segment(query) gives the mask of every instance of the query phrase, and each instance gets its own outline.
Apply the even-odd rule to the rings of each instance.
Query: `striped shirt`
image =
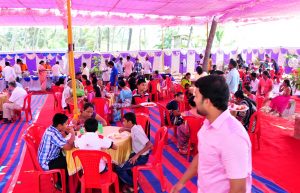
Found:
[[[67,141],[57,129],[56,127],[50,126],[51,127],[47,128],[42,138],[38,151],[38,159],[39,163],[44,170],[49,170],[49,166],[48,165],[50,161],[55,159],[59,156],[61,149],[67,142]]]

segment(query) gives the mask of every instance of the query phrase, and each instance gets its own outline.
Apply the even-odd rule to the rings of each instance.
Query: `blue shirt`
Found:
[[[231,93],[235,93],[238,89],[240,77],[239,78],[239,74],[236,68],[234,68],[230,70],[228,74],[226,80],[227,85],[228,83],[229,90]]]
[[[111,85],[115,85],[115,82],[117,87],[118,84],[116,82],[116,76],[118,76],[118,70],[114,65],[111,71],[110,77],[110,81]]]
[[[50,161],[55,159],[60,156],[59,155],[62,148],[67,142],[67,141],[62,135],[55,127],[51,126],[48,128],[47,128],[42,138],[41,142],[39,146],[38,153],[38,159],[39,163],[44,170],[49,170],[49,166],[48,165]]]

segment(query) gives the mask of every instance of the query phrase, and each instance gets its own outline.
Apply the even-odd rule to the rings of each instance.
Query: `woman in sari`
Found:
[[[121,90],[118,98],[119,100],[114,104],[113,105],[113,121],[115,122],[120,120],[121,118],[121,114],[120,109],[123,107],[129,107],[131,105],[132,99],[132,92],[130,88],[126,86],[126,84],[124,80],[122,78],[118,83],[121,88]]]
[[[273,82],[270,78],[268,71],[264,71],[262,77],[263,78],[260,78],[258,85],[257,96],[263,96],[265,99],[265,101],[269,100],[271,92],[272,92],[273,86]]]
[[[47,76],[46,68],[45,67],[44,62],[43,60],[39,62],[38,71],[38,75],[40,80],[41,88],[42,91],[46,90]]]
[[[187,84],[191,85],[191,79],[190,81],[191,77],[191,73],[187,72],[189,73],[186,73],[184,77],[182,78],[181,83],[182,87],[185,87],[186,83]]]
[[[279,90],[281,93],[280,95],[272,99],[270,104],[271,112],[275,111],[275,112],[279,113],[279,116],[282,116],[283,111],[286,109],[289,103],[290,97],[292,95],[292,91],[291,87],[290,82],[287,78],[280,87]]]

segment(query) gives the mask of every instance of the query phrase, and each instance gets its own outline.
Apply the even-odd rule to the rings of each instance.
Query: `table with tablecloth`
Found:
[[[1,93],[0,96],[0,111],[3,111],[3,103],[7,100],[8,96],[6,93]]]
[[[104,151],[111,155],[111,157],[113,162],[118,165],[123,163],[127,160],[128,160],[132,149],[131,142],[131,138],[130,133],[126,132],[125,132],[120,135],[119,132],[120,127],[112,126],[107,126],[103,127],[103,132],[102,134],[98,134],[107,137],[114,134],[119,135],[117,136],[121,138],[116,139],[112,139],[114,143],[117,147],[117,150],[114,150],[110,149]],[[74,149],[66,151],[65,151],[68,170],[69,175],[74,175],[76,172],[75,164],[72,157],[72,152],[73,152],[78,149],[75,148]],[[81,169],[81,165],[79,161],[77,161],[76,164],[78,170]]]

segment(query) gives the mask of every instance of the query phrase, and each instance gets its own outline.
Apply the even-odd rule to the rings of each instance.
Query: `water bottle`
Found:
[[[98,122],[98,131],[101,135],[103,132],[103,126],[101,122]]]
[[[84,134],[85,132],[84,128],[82,126],[80,129],[80,134]]]

